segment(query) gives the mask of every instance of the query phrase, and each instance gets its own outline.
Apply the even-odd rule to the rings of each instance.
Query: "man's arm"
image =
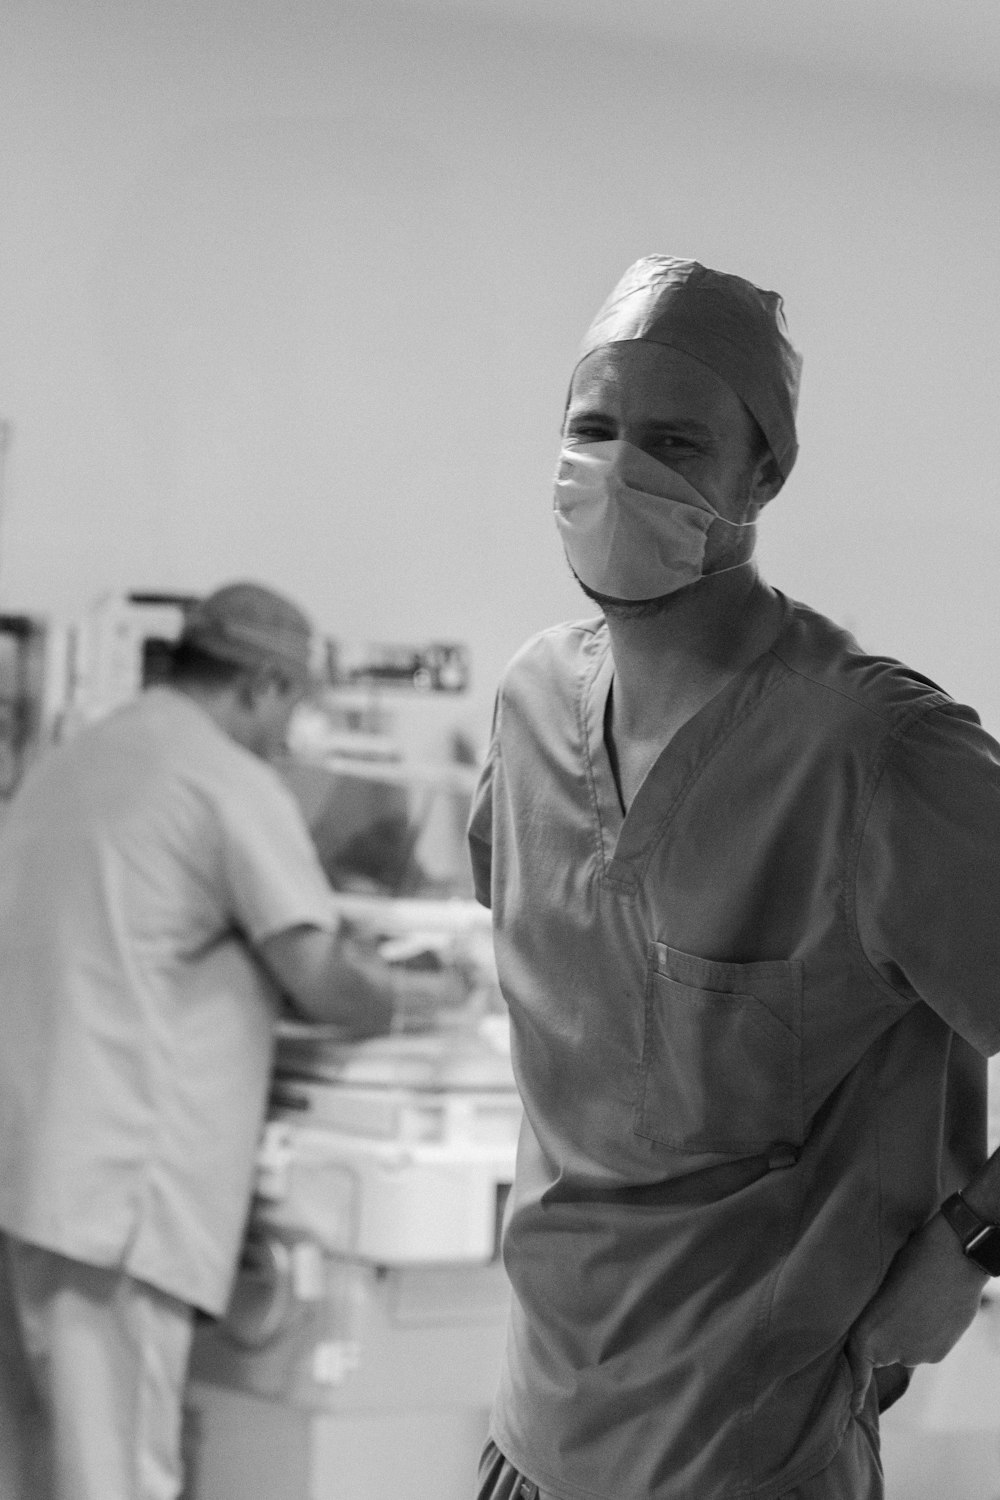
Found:
[[[972,1322],[980,1303],[987,1275],[965,1256],[957,1235],[939,1212],[900,1249],[881,1285],[851,1330],[847,1350],[854,1378],[854,1408],[860,1412],[874,1367],[898,1364],[910,1367],[942,1360]],[[1000,1222],[1000,1165],[998,1152],[962,1194],[983,1217]],[[990,1196],[983,1188],[988,1172],[996,1183],[990,1212]]]
[[[946,702],[917,717],[895,741],[870,802],[857,867],[856,909],[858,937],[868,962],[890,988],[905,980],[901,996],[917,997],[984,1057],[997,1050],[1000,1009],[1000,865],[995,854],[1000,840],[1000,750],[970,709]],[[851,1331],[847,1349],[854,1370],[856,1400],[860,1403],[873,1367],[896,1363],[910,1366],[942,1359],[975,1317],[987,1275],[966,1257],[955,1231],[939,1211],[914,1233],[892,1261],[883,1282]],[[977,1172],[962,1195],[983,1218],[1000,1221],[1000,1161],[996,1156]],[[971,1112],[964,1143],[966,1161],[977,1146],[977,1121]]]
[[[365,955],[342,933],[304,925],[288,928],[261,941],[256,950],[261,961],[293,1006],[309,1021],[340,1024],[357,1037],[381,1035],[390,1031],[393,1017],[393,996],[384,965]]]

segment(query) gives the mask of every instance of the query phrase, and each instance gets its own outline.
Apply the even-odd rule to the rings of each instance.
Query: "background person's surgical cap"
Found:
[[[187,613],[181,635],[181,643],[193,646],[213,658],[252,670],[271,667],[296,682],[306,683],[310,679],[314,629],[308,616],[288,598],[263,585],[249,581],[239,581],[222,586],[193,605]]]
[[[692,260],[650,255],[634,263],[626,272],[590,326],[581,348],[579,359],[601,347],[622,341],[643,340],[672,347],[710,367],[742,400],[762,430],[784,479],[790,473],[798,451],[795,422],[802,359],[788,339],[780,295],[761,289],[741,277],[709,269]]]

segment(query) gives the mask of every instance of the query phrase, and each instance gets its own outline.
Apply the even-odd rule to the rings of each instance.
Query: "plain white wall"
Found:
[[[853,625],[867,646],[902,656],[975,706],[1000,731],[1000,606],[997,229],[1000,218],[1000,93],[976,95],[747,63],[738,56],[443,18],[386,0],[355,7],[327,0],[7,0],[0,51],[0,413],[15,424],[0,537],[0,605],[72,617],[105,589],[205,589],[230,576],[257,575],[297,594],[329,632],[351,640],[467,639],[477,684],[471,713],[482,736],[499,668],[530,631],[587,610],[566,572],[550,518],[550,486],[565,388],[585,324],[626,264],[649,251],[688,254],[780,290],[805,361],[799,467],[761,526],[764,569],[775,584]]]

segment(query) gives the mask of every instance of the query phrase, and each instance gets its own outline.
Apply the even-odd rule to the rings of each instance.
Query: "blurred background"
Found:
[[[563,396],[584,327],[626,264],[650,251],[689,255],[779,290],[805,361],[799,466],[762,528],[761,555],[771,582],[852,626],[868,646],[904,657],[1000,727],[995,651],[1000,567],[1000,427],[996,413],[1000,332],[996,239],[1000,210],[1000,13],[991,0],[839,0],[819,6],[796,1],[510,0],[3,0],[0,58],[0,414],[10,425],[0,549],[0,608],[75,616],[101,592],[144,588],[197,594],[226,576],[261,576],[305,601],[327,631],[373,639],[462,638],[473,662],[468,722],[483,740],[497,672],[528,633],[582,610],[549,519]]]

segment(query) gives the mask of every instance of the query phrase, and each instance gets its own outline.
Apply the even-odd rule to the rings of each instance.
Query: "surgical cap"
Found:
[[[672,347],[710,367],[739,396],[762,430],[784,479],[790,473],[798,451],[795,422],[802,358],[788,340],[781,297],[737,276],[712,270],[692,260],[651,255],[634,263],[626,272],[590,326],[580,351],[580,359],[597,349],[621,341],[642,340]]]
[[[250,669],[275,668],[295,681],[306,682],[310,676],[312,628],[309,618],[291,600],[260,584],[242,581],[224,585],[192,606],[186,617],[180,640],[217,659]]]

